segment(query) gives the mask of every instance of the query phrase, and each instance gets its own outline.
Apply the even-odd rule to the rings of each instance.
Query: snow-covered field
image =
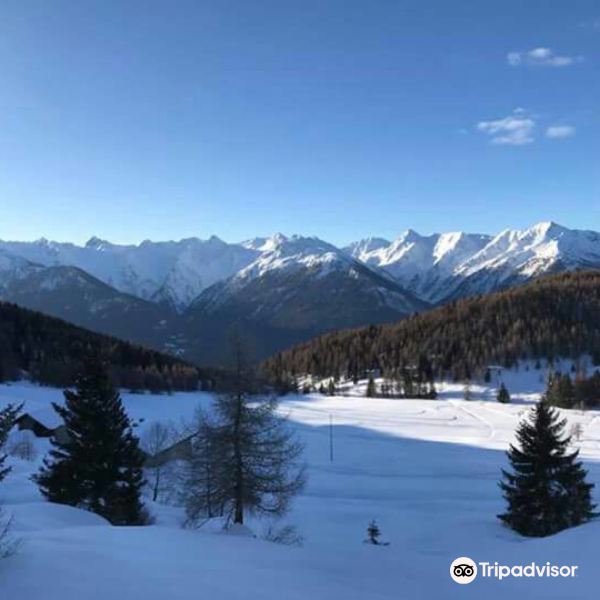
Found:
[[[302,547],[286,547],[258,539],[204,531],[191,531],[180,528],[181,510],[173,506],[150,505],[158,524],[142,528],[115,528],[89,513],[44,502],[28,477],[39,464],[13,459],[14,471],[0,488],[0,496],[14,517],[14,533],[22,540],[18,554],[0,563],[0,597],[12,600],[189,600],[207,597],[214,600],[325,599],[332,600],[486,598],[593,598],[597,588],[600,521],[544,539],[522,539],[503,527],[494,516],[504,508],[497,482],[506,460],[504,453],[519,421],[543,386],[539,370],[504,375],[516,402],[506,406],[493,402],[494,390],[473,385],[474,401],[462,401],[462,385],[441,385],[439,400],[370,399],[359,396],[287,396],[280,406],[306,443],[309,483],[284,522],[295,525],[305,540]],[[449,576],[449,564],[459,556],[511,565],[547,562],[580,566],[575,578],[478,578],[469,586],[458,586]],[[208,404],[208,394],[180,394],[157,396],[123,394],[124,402],[132,417],[145,420],[140,429],[152,421],[189,419],[198,404]],[[584,432],[579,445],[600,501],[600,412],[564,411],[570,423],[581,422]],[[43,410],[62,397],[60,390],[17,384],[0,387],[0,402],[25,401],[27,411]],[[389,546],[377,547],[363,543],[370,519],[376,519]],[[330,458],[330,418],[333,426],[333,462]],[[252,522],[251,527],[259,536],[265,524]]]

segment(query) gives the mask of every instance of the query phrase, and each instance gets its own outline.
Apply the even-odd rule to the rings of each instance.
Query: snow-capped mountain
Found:
[[[570,230],[552,222],[543,222],[523,231],[506,230],[497,235],[481,250],[475,254],[461,266],[461,273],[471,275],[482,269],[509,269],[526,276],[535,276],[546,271],[559,262],[567,269],[585,266],[597,266],[600,262],[600,234],[592,231],[580,231]]]
[[[228,244],[214,236],[207,240],[192,238],[174,242],[155,242],[145,241],[138,245],[117,245],[93,236],[84,247],[66,243],[53,242],[43,239],[33,242],[0,242],[0,249],[40,265],[49,266],[67,266],[78,267],[121,292],[133,295],[146,300],[166,303],[181,311],[207,287],[232,275],[256,258],[257,252],[237,244]]]
[[[492,237],[478,234],[466,234],[461,232],[437,234],[423,236],[412,230],[407,230],[396,240],[386,245],[381,243],[372,245],[359,242],[349,248],[353,255],[367,264],[382,267],[402,285],[420,297],[430,302],[436,302],[443,298],[452,282],[455,270],[468,258],[484,247]]]
[[[391,242],[382,238],[367,238],[341,249],[315,237],[276,235],[251,239],[241,243],[227,243],[214,236],[205,241],[195,238],[166,242],[145,241],[138,245],[120,245],[92,237],[85,246],[41,240],[34,242],[0,242],[0,297],[58,316],[96,330],[159,347],[189,350],[188,358],[213,359],[232,324],[242,322],[256,342],[258,357],[327,330],[394,320],[427,307],[461,297],[489,292],[549,273],[584,268],[600,268],[600,233],[573,230],[545,221],[524,230],[506,230],[494,236],[459,232],[422,235],[410,229]]]
[[[457,232],[423,236],[410,229],[390,244],[371,248],[362,242],[358,242],[348,247],[349,252],[363,262],[383,268],[403,286],[425,300],[436,303],[463,296],[485,293],[548,273],[579,268],[600,267],[600,234],[590,231],[571,230],[551,222],[542,222],[524,230],[506,230],[493,237],[488,235]]]
[[[335,270],[346,270],[355,274],[359,263],[346,252],[316,237],[304,237],[296,235],[289,237],[277,234],[271,238],[262,239],[259,243],[260,255],[252,262],[237,273],[231,280],[232,285],[246,284],[253,279],[261,277],[272,271],[291,272],[306,269],[310,271],[313,276],[322,277]],[[384,276],[385,272],[378,272],[379,276]],[[380,271],[377,267],[373,271]]]
[[[196,351],[198,355],[219,352],[223,347],[222,331],[234,324],[242,324],[258,356],[265,356],[286,345],[329,330],[356,326],[360,323],[379,323],[397,319],[429,306],[405,290],[391,277],[381,270],[364,265],[345,252],[319,239],[294,236],[289,238],[279,235],[259,242],[253,246],[264,250],[255,260],[232,277],[205,290],[190,307],[186,314],[191,323],[186,329],[204,331],[203,335],[198,337]]]

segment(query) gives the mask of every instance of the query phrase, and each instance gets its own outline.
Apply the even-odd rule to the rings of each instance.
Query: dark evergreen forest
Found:
[[[576,358],[584,353],[590,354],[595,364],[600,364],[600,271],[594,270],[549,276],[518,287],[484,296],[460,300],[392,324],[365,327],[326,334],[275,355],[263,363],[264,370],[274,381],[283,381],[304,374],[320,377],[364,378],[374,371],[392,379],[403,369],[413,369],[426,361],[435,376],[461,380],[485,376],[487,366],[494,364],[510,367],[523,359]]]
[[[109,363],[114,385],[136,391],[149,390],[156,392],[198,389],[199,381],[209,381],[199,369],[174,357],[118,340],[112,337],[91,332],[58,319],[19,307],[13,304],[0,302],[0,381],[14,380],[28,377],[42,384],[60,386],[72,386],[86,356],[98,356]]]

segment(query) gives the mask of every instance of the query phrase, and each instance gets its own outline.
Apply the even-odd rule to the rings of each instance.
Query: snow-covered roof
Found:
[[[63,420],[51,406],[47,408],[40,409],[33,411],[24,413],[24,416],[29,415],[33,419],[40,423],[50,430],[54,430],[63,424]]]

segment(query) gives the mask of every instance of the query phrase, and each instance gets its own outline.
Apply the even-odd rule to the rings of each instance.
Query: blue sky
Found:
[[[355,0],[249,1],[243,0],[109,1],[3,0],[0,11],[0,239],[34,239],[39,237],[80,242],[94,234],[119,242],[216,235],[232,241],[276,231],[317,235],[338,244],[373,234],[393,238],[408,226],[424,233],[459,229],[490,232],[552,219],[572,227],[600,229],[600,6],[596,0],[359,1]]]

